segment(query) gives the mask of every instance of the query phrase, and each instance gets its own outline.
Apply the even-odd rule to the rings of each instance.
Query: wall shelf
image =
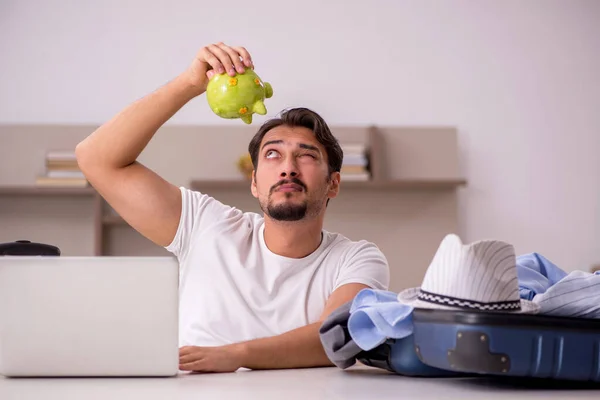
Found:
[[[376,190],[388,191],[401,190],[451,190],[466,185],[466,180],[458,179],[436,179],[410,180],[375,181],[349,181],[343,183],[342,189],[371,191]],[[204,192],[221,191],[240,191],[249,190],[250,181],[245,180],[232,180],[195,180],[190,183],[190,189]],[[120,216],[115,214],[102,215],[101,220],[102,225],[107,226],[118,226],[127,225],[126,221]]]
[[[437,190],[454,189],[458,187],[466,185],[466,180],[462,179],[413,179],[357,181],[344,181],[342,177],[341,189],[342,191],[346,189],[372,191],[370,190],[417,190],[422,189]],[[242,179],[236,180],[195,180],[191,181],[190,188],[194,190],[203,191],[208,191],[217,190],[226,191],[249,190],[250,186],[250,181]]]
[[[43,186],[0,186],[0,195],[5,196],[94,196],[97,192],[91,187],[73,187]]]
[[[342,183],[342,191],[346,189],[353,190],[369,191],[378,190],[386,191],[405,190],[452,190],[467,184],[466,180],[460,179],[408,179],[406,180],[374,181],[348,181]],[[232,180],[193,180],[190,184],[190,189],[203,192],[222,191],[249,191],[250,182],[242,179],[238,180],[230,179]],[[104,215],[102,218],[102,224],[106,226],[118,226],[127,224],[125,220],[119,215]]]

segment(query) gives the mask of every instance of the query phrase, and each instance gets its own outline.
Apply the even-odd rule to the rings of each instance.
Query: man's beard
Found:
[[[306,190],[306,185],[295,177],[287,180],[283,180],[274,185],[270,190],[266,205],[260,202],[260,206],[263,212],[273,219],[279,221],[298,221],[305,218],[309,212],[309,201],[305,200],[298,204],[292,204],[288,203],[280,204],[273,204],[271,196],[278,187],[286,183],[293,183],[302,187],[305,192]],[[317,204],[310,204],[310,215],[317,214],[320,210]],[[295,193],[291,192],[285,194],[286,198],[292,197]]]
[[[287,203],[274,205],[269,198],[268,204],[265,211],[272,219],[279,221],[298,221],[303,219],[306,215],[308,208],[308,202],[306,200],[299,204],[291,204]]]

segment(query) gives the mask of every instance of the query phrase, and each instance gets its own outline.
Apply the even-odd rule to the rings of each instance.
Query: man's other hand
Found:
[[[208,347],[186,346],[179,349],[179,369],[183,371],[206,372],[233,372],[242,367],[242,363],[243,351],[240,345],[233,344],[224,346]]]

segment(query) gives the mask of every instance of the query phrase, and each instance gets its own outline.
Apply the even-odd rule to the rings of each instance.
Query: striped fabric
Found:
[[[600,271],[594,274],[582,271],[574,271],[568,274],[543,256],[537,253],[523,254],[517,258],[517,269],[519,280],[520,293],[521,297],[531,299],[540,306],[540,313],[549,315],[570,317],[589,318],[600,318]]]
[[[574,271],[543,293],[535,296],[533,301],[540,305],[540,312],[544,314],[559,316],[565,316],[583,318],[600,318],[600,273],[593,274],[581,271]]]

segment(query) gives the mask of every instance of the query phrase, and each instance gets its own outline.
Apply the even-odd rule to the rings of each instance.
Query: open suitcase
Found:
[[[545,294],[560,284],[563,291],[553,297],[554,305],[559,308],[579,301],[581,295],[587,301],[584,315],[595,316],[600,308],[594,303],[600,283],[599,276],[578,274],[571,279],[546,259],[536,253],[520,257],[518,266],[513,246],[505,242],[494,240],[484,240],[465,245],[457,235],[451,234],[444,238],[430,264],[420,286],[406,289],[397,294],[366,288],[356,296],[348,310],[333,314],[323,325],[321,332],[326,351],[332,360],[337,360],[344,350],[360,343],[366,348],[379,341],[370,340],[391,335],[404,339],[388,340],[373,349],[358,354],[356,358],[365,364],[412,376],[475,376],[523,378],[527,381],[549,381],[600,383],[600,318],[561,317],[543,314],[541,304],[521,296],[521,288]],[[407,320],[406,306],[410,307],[410,320]],[[360,318],[351,317],[361,309]],[[352,329],[347,328],[347,321],[351,321]],[[571,292],[578,296],[563,296]]]
[[[495,313],[476,311],[458,311],[427,309],[415,309],[413,313],[415,353],[424,364],[444,370],[460,373],[502,376],[546,378],[564,380],[600,382],[600,320],[521,314]]]

